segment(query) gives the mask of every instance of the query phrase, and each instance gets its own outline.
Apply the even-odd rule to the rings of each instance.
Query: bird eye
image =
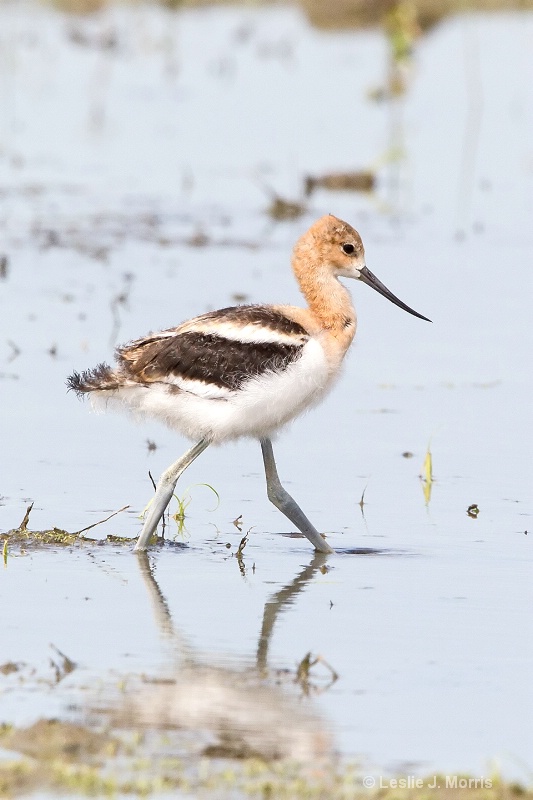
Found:
[[[353,244],[347,244],[349,243],[341,245],[344,252],[345,253],[349,255],[353,254],[355,249]]]

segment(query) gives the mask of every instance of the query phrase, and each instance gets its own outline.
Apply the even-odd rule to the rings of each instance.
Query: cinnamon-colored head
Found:
[[[329,269],[333,275],[359,279],[361,269],[365,267],[365,256],[363,244],[359,233],[349,224],[330,214],[322,217],[314,223],[311,227],[296,243],[293,253],[293,264],[297,272],[300,262],[317,267]]]
[[[326,215],[315,222],[311,227],[296,243],[293,253],[293,268],[305,295],[309,294],[309,283],[327,280],[326,276],[355,278],[366,284],[402,309],[419,318],[430,321],[397,298],[366,266],[364,249],[360,235],[352,226],[332,215]]]

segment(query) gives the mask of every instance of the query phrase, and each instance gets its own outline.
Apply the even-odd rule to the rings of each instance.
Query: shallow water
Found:
[[[65,392],[65,375],[111,357],[113,345],[212,308],[238,302],[300,302],[288,265],[291,245],[314,219],[329,211],[352,222],[362,233],[369,267],[403,300],[433,320],[432,326],[409,316],[358,284],[352,288],[359,314],[359,333],[338,385],[327,400],[280,436],[276,449],[281,478],[338,553],[324,561],[314,557],[306,540],[289,536],[290,526],[266,500],[259,447],[252,441],[208,450],[183,477],[180,492],[192,486],[181,545],[153,551],[151,571],[125,547],[102,545],[12,548],[0,581],[3,614],[0,661],[24,664],[16,675],[1,677],[2,720],[26,725],[37,717],[83,714],[95,687],[105,696],[122,676],[174,674],[178,649],[226,688],[256,667],[272,681],[312,652],[327,661],[312,668],[311,685],[282,686],[262,707],[289,704],[307,690],[299,732],[315,725],[319,742],[293,738],[309,758],[321,747],[361,761],[369,771],[468,772],[482,776],[496,760],[505,776],[531,778],[531,503],[531,217],[533,193],[531,15],[467,16],[444,23],[418,45],[406,95],[393,102],[375,103],[370,94],[386,80],[387,45],[378,32],[326,34],[311,30],[296,11],[215,9],[173,15],[154,8],[112,10],[92,19],[65,18],[48,10],[2,6],[0,165],[2,178],[1,249],[9,258],[0,283],[1,531],[15,528],[32,500],[30,528],[80,530],[128,503],[131,507],[92,533],[136,536],[139,512],[152,494],[148,470],[155,476],[187,446],[179,437],[150,422],[137,425],[119,415],[98,416]],[[304,175],[372,167],[379,180],[373,195],[316,192],[300,220],[275,223],[266,215],[270,188],[290,199],[301,199]],[[56,684],[50,642],[78,665]],[[434,480],[428,502],[420,476],[429,442],[433,456]],[[243,533],[251,529],[240,570],[235,553]],[[189,728],[215,735],[204,716]],[[465,513],[472,503],[480,508],[476,519]],[[242,532],[232,523],[242,514]]]

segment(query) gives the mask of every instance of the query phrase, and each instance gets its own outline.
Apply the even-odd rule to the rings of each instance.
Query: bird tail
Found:
[[[123,383],[118,375],[108,364],[102,363],[93,368],[80,373],[74,372],[68,377],[66,382],[68,390],[72,390],[76,393],[78,397],[94,391],[117,390]]]

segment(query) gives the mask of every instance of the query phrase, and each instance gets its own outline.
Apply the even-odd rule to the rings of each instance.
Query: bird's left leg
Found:
[[[171,499],[178,479],[184,471],[209,445],[209,441],[202,439],[173,464],[163,473],[158,482],[155,495],[141,532],[134,549],[135,551],[146,550],[148,543]]]
[[[280,482],[273,453],[271,440],[266,438],[260,440],[264,463],[267,486],[267,494],[269,499],[309,540],[317,551],[324,553],[333,553],[334,551],[312,524],[295,501],[284,488]]]

